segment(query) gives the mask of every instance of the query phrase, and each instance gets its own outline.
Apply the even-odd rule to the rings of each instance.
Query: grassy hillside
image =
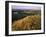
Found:
[[[25,30],[37,30],[41,29],[41,16],[37,14],[38,15],[33,15],[27,16],[19,20],[13,22],[12,27],[12,31],[16,31]]]
[[[41,11],[39,10],[34,10],[36,11],[32,10],[16,10],[12,11],[12,31],[19,31],[23,30],[21,31],[26,30],[37,30],[41,29]]]
[[[39,15],[37,14],[41,15],[41,11],[38,10],[38,11],[26,10],[15,10],[17,11],[12,11],[12,21],[18,20],[23,18],[27,16],[35,15]]]

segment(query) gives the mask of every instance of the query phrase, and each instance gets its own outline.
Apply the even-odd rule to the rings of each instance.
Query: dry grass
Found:
[[[16,31],[25,30],[37,30],[41,29],[41,19],[40,15],[30,15],[32,16],[28,16],[24,18],[13,22],[12,29],[12,31]]]

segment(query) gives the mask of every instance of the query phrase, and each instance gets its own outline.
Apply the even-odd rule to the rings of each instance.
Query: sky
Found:
[[[12,9],[16,9],[25,10],[41,10],[41,7],[33,6],[18,6],[12,5]]]

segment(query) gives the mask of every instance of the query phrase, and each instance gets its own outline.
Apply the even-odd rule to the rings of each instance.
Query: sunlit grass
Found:
[[[32,15],[30,16],[26,16],[26,17],[19,20],[13,22],[12,29],[12,31],[16,31],[25,30],[37,30],[41,29],[41,16],[39,15]]]

